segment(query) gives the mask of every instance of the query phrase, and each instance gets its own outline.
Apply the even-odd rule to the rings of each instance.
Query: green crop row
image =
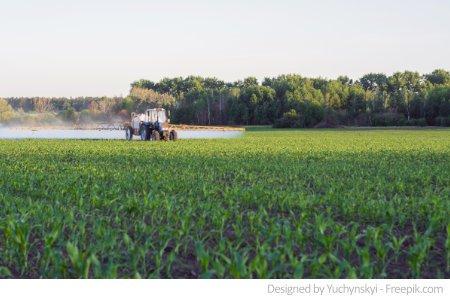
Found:
[[[172,143],[111,141],[39,140],[0,141],[0,277],[28,278],[357,278],[449,278],[450,271],[450,130],[389,130],[351,131],[329,130],[293,131],[260,131],[246,132],[244,138],[224,140],[182,140]]]

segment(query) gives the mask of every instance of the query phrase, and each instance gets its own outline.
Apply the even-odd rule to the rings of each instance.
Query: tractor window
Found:
[[[149,122],[156,122],[157,118],[157,112],[153,110],[148,110],[148,118]]]
[[[165,111],[159,111],[158,114],[158,119],[160,123],[162,123],[166,122],[166,115]]]

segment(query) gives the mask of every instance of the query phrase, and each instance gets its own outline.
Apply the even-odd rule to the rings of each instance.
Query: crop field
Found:
[[[0,141],[0,277],[27,278],[450,278],[450,130],[261,130],[247,131],[243,139],[183,140],[175,142],[56,140],[30,140]]]

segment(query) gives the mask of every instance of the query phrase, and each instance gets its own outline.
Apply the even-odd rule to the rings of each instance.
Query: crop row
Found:
[[[248,132],[242,139],[226,140],[181,140],[175,143],[155,143],[115,141],[0,141],[0,277],[29,278],[274,278],[406,278],[415,277],[448,278],[450,274],[450,130],[362,131],[326,131],[268,131]]]

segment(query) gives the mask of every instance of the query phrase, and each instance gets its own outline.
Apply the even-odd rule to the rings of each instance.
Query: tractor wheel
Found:
[[[174,141],[178,139],[178,136],[176,131],[172,130],[169,135],[169,140],[170,140]]]
[[[126,140],[131,141],[133,138],[133,131],[131,127],[127,127],[125,130],[125,134]]]
[[[152,135],[152,140],[157,141],[161,140],[160,139],[160,135],[158,131],[157,130],[153,130]]]
[[[142,128],[141,126],[140,134],[141,140],[145,141],[149,139],[149,135],[147,127],[143,126]]]
[[[165,131],[167,130],[163,131],[162,137],[161,137],[164,141],[168,141],[169,139],[169,131]]]

